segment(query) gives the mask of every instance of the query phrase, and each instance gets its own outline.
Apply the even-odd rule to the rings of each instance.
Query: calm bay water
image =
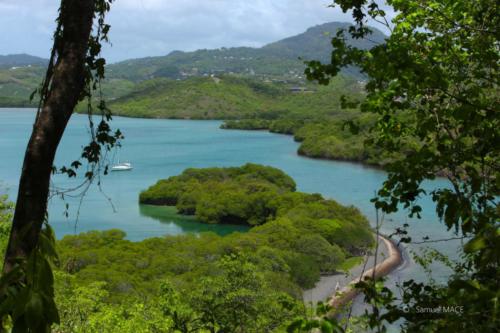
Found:
[[[138,205],[138,193],[160,179],[178,174],[189,167],[238,166],[248,162],[264,164],[280,168],[294,178],[300,191],[320,193],[343,204],[356,206],[373,222],[376,215],[370,200],[385,178],[385,172],[352,163],[318,160],[301,157],[296,154],[298,144],[294,142],[292,137],[259,131],[237,131],[219,130],[219,121],[160,120],[123,118],[117,117],[112,122],[113,128],[120,128],[126,137],[120,152],[120,159],[130,161],[135,168],[132,172],[114,172],[102,178],[102,193],[95,185],[91,188],[78,209],[79,199],[67,197],[66,201],[69,205],[69,217],[64,216],[66,203],[56,197],[50,201],[49,218],[58,238],[71,234],[92,230],[123,229],[129,239],[136,240],[168,234],[173,235],[189,232],[214,231],[220,234],[247,230],[241,226],[212,226],[196,222],[193,218],[177,216],[173,210],[168,208],[142,206]],[[23,156],[36,112],[28,109],[0,109],[0,188],[14,200],[16,194]],[[397,225],[408,222],[412,225],[410,232],[416,241],[427,235],[434,239],[447,237],[449,234],[435,216],[433,204],[427,197],[420,200],[424,208],[422,219],[417,221],[409,221],[403,212],[387,218],[382,228],[384,233],[391,233]],[[81,154],[81,149],[89,140],[87,116],[74,115],[66,132],[56,158],[56,166],[68,165]],[[410,277],[424,278],[420,269],[410,263],[392,274],[391,283]],[[447,254],[455,254],[458,243],[433,245]],[[55,186],[70,187],[76,183],[58,175],[53,182]],[[434,271],[438,279],[448,273],[438,265]],[[446,184],[439,180],[428,184],[428,189]],[[410,250],[417,250],[417,246],[411,246]],[[111,198],[112,206],[107,198]]]

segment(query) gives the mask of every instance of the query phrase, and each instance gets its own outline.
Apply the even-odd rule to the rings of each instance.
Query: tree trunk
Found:
[[[49,190],[49,185],[54,159],[58,146],[69,120],[78,101],[85,83],[85,61],[94,13],[95,0],[62,0],[60,16],[61,24],[61,37],[55,39],[54,46],[57,51],[57,58],[48,92],[35,123],[25,154],[13,222],[3,268],[4,273],[11,271],[16,262],[16,258],[28,258],[36,246],[46,213]]]

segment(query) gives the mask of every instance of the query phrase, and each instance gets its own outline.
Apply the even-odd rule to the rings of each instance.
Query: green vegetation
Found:
[[[305,85],[311,91],[296,93],[290,91],[290,84],[265,82],[254,78],[231,76],[227,75],[213,78],[193,78],[179,81],[168,79],[157,79],[145,81],[137,85],[131,93],[115,100],[109,105],[114,114],[133,117],[194,119],[246,119],[250,118],[267,119],[277,119],[281,117],[306,118],[325,116],[331,117],[345,115],[346,111],[341,110],[339,98],[343,94],[350,94],[355,95],[360,88],[358,82],[351,78],[344,77],[340,78],[330,87],[321,87],[317,85]]]
[[[30,95],[40,86],[46,67],[38,65],[26,66],[8,68],[2,68],[0,65],[0,107],[35,107],[38,105],[34,102],[30,102]],[[103,80],[103,94],[107,99],[111,101],[130,92],[135,84],[129,80],[112,78]]]
[[[10,231],[10,225],[12,217],[13,204],[6,199],[8,199],[6,195],[0,195],[0,256],[3,257],[5,253],[7,246],[8,239]]]
[[[261,232],[266,233],[277,224],[283,227],[299,228],[303,232],[302,236],[311,233],[310,250],[317,257],[322,256],[321,251],[315,252],[313,245],[331,247],[328,253],[337,252],[351,256],[364,253],[372,243],[372,237],[367,220],[353,207],[344,207],[332,200],[325,200],[318,194],[308,194],[295,191],[295,184],[291,178],[278,169],[247,163],[244,167],[196,169],[187,169],[180,175],[159,182],[140,194],[140,203],[176,206],[179,213],[196,216],[198,220],[207,223],[230,223],[247,224],[253,226],[262,225],[261,227],[252,229],[252,232]],[[335,269],[334,265],[330,265],[329,260],[339,255],[327,255],[318,268],[323,271],[331,271]],[[303,243],[305,248],[308,242],[302,237],[298,237]],[[288,245],[294,244],[296,241],[290,241]],[[300,244],[295,250],[300,252]],[[289,234],[295,233],[290,229]]]
[[[34,104],[30,104],[29,97],[34,90],[40,85],[42,78],[45,73],[45,67],[39,66],[33,66],[29,67],[25,66],[26,67],[10,68],[0,68],[0,105],[5,106],[21,107],[34,106]]]
[[[240,123],[228,123],[226,127],[264,128],[283,133],[292,133],[303,142],[302,153],[311,155],[360,160],[385,165],[389,176],[374,202],[377,209],[390,214],[402,207],[408,208],[411,216],[420,216],[419,197],[425,193],[424,182],[443,172],[450,184],[431,191],[437,214],[447,229],[455,232],[452,238],[461,240],[459,255],[454,262],[434,250],[416,259],[429,273],[432,260],[439,260],[454,271],[447,281],[403,281],[397,296],[379,281],[366,280],[357,284],[373,307],[364,314],[371,331],[386,332],[386,323],[398,322],[404,332],[496,332],[500,325],[498,304],[500,275],[499,138],[498,98],[499,94],[498,5],[494,0],[452,1],[387,0],[383,3],[396,13],[391,23],[375,1],[335,0],[342,10],[351,12],[358,25],[350,29],[353,39],[365,37],[369,31],[363,24],[369,19],[384,24],[391,33],[384,45],[375,45],[369,51],[358,45],[347,45],[339,34],[332,41],[333,51],[326,64],[311,60],[306,73],[310,79],[326,84],[346,66],[358,66],[369,78],[366,99],[360,103],[360,109],[374,114],[351,126],[354,131],[362,128],[359,136],[341,133],[341,123],[322,112],[317,119],[299,110],[312,110],[305,93],[299,97],[286,96],[271,88],[259,93],[251,87],[241,92],[246,100],[231,100],[223,112],[251,119]],[[345,330],[320,307],[318,317],[293,319],[304,311],[298,299],[301,288],[313,285],[320,273],[348,268],[372,241],[366,221],[354,208],[343,207],[318,195],[298,193],[287,177],[270,169],[250,165],[240,169],[190,170],[183,175],[160,182],[141,195],[144,202],[175,204],[181,213],[194,214],[207,223],[239,222],[252,225],[250,232],[222,237],[210,234],[157,238],[135,243],[127,241],[121,231],[94,232],[67,237],[58,243],[61,267],[56,273],[56,300],[61,305],[59,331],[90,332],[140,332],[159,331],[260,332],[279,331],[302,332],[317,329],[328,332]],[[27,325],[38,327],[58,321],[52,306],[52,278],[49,262],[56,263],[49,231],[29,244],[37,244],[24,271],[14,271],[22,288],[4,288],[2,309],[15,320],[26,317],[14,331],[24,331]],[[199,72],[200,68],[155,65],[157,59],[143,59],[153,67],[130,77],[174,76],[189,68],[188,76]],[[145,96],[146,106],[137,105],[127,111],[127,97],[115,103],[131,114],[146,116],[158,95],[148,95],[147,89],[134,90],[137,97]],[[12,209],[2,197],[0,201],[0,238],[6,238]],[[220,117],[212,109],[220,96],[214,91],[206,104],[201,98],[198,106],[206,107],[199,118]],[[280,51],[297,44],[313,49],[313,45],[299,39],[267,46],[267,52]],[[157,104],[153,116],[191,117],[190,113],[170,112]],[[203,70],[217,70],[214,64],[197,57],[210,51],[190,54]],[[413,241],[404,226],[396,231],[404,243]],[[378,149],[373,152],[359,145],[363,140],[372,141]],[[174,85],[169,81],[151,81],[149,88]],[[270,108],[265,99],[280,101],[279,108]],[[422,314],[418,309],[440,309],[448,310]],[[290,62],[279,59],[281,73]],[[264,63],[273,65],[279,60],[267,58]],[[421,242],[452,241],[424,238]],[[321,96],[322,87],[309,96]],[[1,325],[8,330],[10,323],[6,319]],[[2,79],[8,90],[11,79]],[[224,56],[220,62],[233,64]],[[284,108],[289,100],[293,108]],[[177,52],[169,57],[183,57]],[[195,91],[196,99],[204,95]]]
[[[349,272],[350,269],[358,265],[363,263],[363,258],[361,257],[350,257],[352,258],[347,258],[338,268],[340,271]]]
[[[258,48],[241,47],[235,48],[223,48],[212,50],[200,50],[192,52],[175,51],[166,56],[145,58],[128,60],[106,66],[106,78],[103,82],[104,95],[109,102],[128,94],[137,83],[148,81],[152,81],[138,86],[135,93],[144,89],[150,89],[157,84],[164,85],[161,79],[169,79],[173,80],[212,75],[220,76],[227,75],[245,76],[260,81],[286,82],[301,85],[305,84],[304,63],[299,57],[307,60],[314,59],[328,60],[331,45],[329,35],[335,34],[338,29],[349,26],[345,23],[333,22],[313,27],[301,34]],[[9,56],[0,56],[0,107],[34,107],[29,101],[30,94],[39,87],[46,69],[47,60],[27,55],[13,55]],[[207,103],[201,96],[195,101],[191,95],[191,105],[179,98],[177,104],[163,100],[156,101],[157,105],[151,112],[146,112],[152,105],[137,103],[128,106],[138,109],[135,114],[125,106],[125,115],[143,117],[174,117],[207,118],[202,111],[199,115],[192,105],[208,106],[218,108],[218,104]],[[372,42],[356,40],[346,36],[352,45],[368,48]],[[235,91],[234,105],[224,111],[231,111],[246,103],[238,104],[236,99],[244,99],[246,95],[240,95]],[[360,78],[359,71],[347,68],[344,73],[350,77]],[[378,43],[382,42],[385,36],[378,31],[371,39]],[[221,117],[222,113],[218,113],[215,117],[228,120],[234,117]],[[173,106],[178,111],[172,113],[167,110]],[[183,106],[187,106],[188,111],[184,113]],[[208,118],[215,118],[211,114]],[[163,111],[157,112],[160,107]]]
[[[189,235],[147,239],[141,242],[131,242],[123,239],[124,233],[116,231],[92,232],[75,236],[68,236],[57,244],[61,257],[62,271],[59,275],[62,280],[59,290],[61,299],[78,298],[64,283],[71,283],[78,288],[99,288],[97,309],[80,309],[96,321],[110,310],[119,313],[126,305],[132,313],[136,304],[148,309],[154,309],[150,315],[157,318],[152,323],[160,319],[183,332],[182,327],[223,327],[231,325],[248,327],[251,332],[260,332],[283,326],[303,309],[300,289],[290,277],[290,268],[284,259],[292,255],[297,261],[308,258],[267,246],[257,234],[234,234],[224,237],[209,233],[200,235]],[[68,313],[68,321],[75,317]]]
[[[382,151],[398,153],[386,166],[388,176],[374,201],[375,207],[386,213],[392,213],[403,207],[407,209],[410,217],[420,217],[422,209],[418,199],[427,193],[434,201],[437,215],[450,234],[449,238],[436,240],[431,233],[417,243],[452,242],[449,246],[457,249],[457,255],[452,259],[431,248],[415,256],[416,260],[428,274],[428,281],[405,280],[394,290],[384,287],[381,281],[366,280],[357,285],[373,308],[365,314],[372,332],[387,332],[386,324],[401,322],[400,330],[406,332],[496,332],[500,326],[498,301],[500,274],[500,138],[498,110],[500,91],[500,66],[498,1],[490,0],[421,1],[417,0],[360,1],[336,0],[334,4],[351,13],[357,24],[349,33],[360,38],[369,38],[370,30],[363,23],[376,20],[392,31],[385,44],[364,50],[347,45],[340,35],[332,39],[333,50],[328,63],[310,62],[306,73],[310,79],[326,84],[346,66],[356,65],[370,78],[366,85],[367,96],[359,108],[377,117],[370,128],[375,145]],[[445,266],[453,272],[445,279],[436,280],[432,273],[433,262]],[[448,183],[428,192],[426,181],[435,179],[436,174],[444,174]],[[396,231],[402,242],[414,242],[404,225]],[[388,6],[397,15],[389,22],[385,10]],[[424,314],[419,309],[441,309]],[[409,119],[401,118],[402,113],[410,115]]]
[[[371,137],[368,128],[376,121],[374,116],[366,114],[361,114],[355,110],[351,110],[333,117],[321,117],[311,114],[311,118],[297,119],[286,117],[274,120],[256,119],[231,120],[225,121],[221,128],[226,129],[259,130],[269,130],[269,132],[294,135],[294,140],[300,143],[298,154],[314,158],[320,158],[360,162],[371,165],[383,167],[395,158],[396,153],[388,153],[366,143]],[[356,121],[357,132],[350,131],[349,121]]]
[[[121,230],[95,231],[65,237],[56,244],[58,258],[54,273],[55,300],[59,310],[60,323],[53,327],[55,332],[102,333],[121,331],[125,333],[146,332],[284,332],[297,317],[305,315],[306,309],[302,301],[302,289],[312,287],[322,273],[344,270],[360,260],[359,256],[372,246],[373,238],[367,220],[354,207],[343,207],[331,200],[324,200],[320,195],[295,192],[295,183],[289,176],[274,168],[249,164],[239,168],[187,169],[183,174],[171,178],[155,188],[155,199],[163,190],[172,198],[161,202],[168,202],[186,190],[188,197],[191,185],[203,192],[198,200],[211,190],[213,195],[220,190],[210,186],[220,183],[228,186],[237,184],[247,191],[252,189],[263,205],[276,206],[275,218],[265,221],[246,232],[220,236],[213,233],[191,234],[148,239],[138,242],[127,241]],[[0,200],[0,245],[3,253],[9,233],[12,206],[3,196]],[[216,205],[227,204],[230,211],[244,198],[229,189],[219,193],[221,197],[232,197],[233,201],[218,201],[214,195]]]
[[[313,27],[301,34],[272,43],[260,48],[239,47],[235,48],[223,48],[212,50],[200,50],[192,52],[175,51],[166,56],[128,60],[109,66],[108,71],[112,77],[136,81],[140,81],[153,78],[164,77],[176,79],[181,77],[207,75],[213,74],[217,75],[234,73],[240,75],[254,75],[262,78],[293,79],[303,78],[305,66],[300,57],[307,60],[316,59],[327,60],[330,53],[331,46],[329,35],[335,34],[338,29],[349,27],[347,23],[332,22]],[[349,43],[358,47],[367,48],[376,43],[382,42],[385,37],[379,30],[371,37],[372,41],[358,40],[352,38],[346,34]],[[359,71],[349,69],[344,72],[350,75],[359,76]]]
[[[110,106],[115,114],[132,117],[163,118],[194,119],[218,119],[248,117],[267,109],[273,98],[281,94],[282,90],[272,85],[249,79],[241,79],[234,77],[223,77],[222,79],[216,78],[193,78],[181,81],[177,81],[169,79],[157,79],[145,81],[137,85],[131,93],[114,101]]]
[[[112,331],[112,325],[134,325],[135,320],[152,330],[155,325],[167,325],[182,332],[225,329],[231,332],[245,330],[249,332],[282,331],[298,315],[305,314],[301,299],[301,289],[313,286],[323,272],[331,272],[345,264],[347,258],[360,254],[372,245],[373,239],[367,222],[355,208],[343,207],[319,196],[292,192],[294,185],[288,177],[274,169],[248,165],[242,168],[196,170],[191,168],[171,182],[191,184],[196,182],[217,183],[221,177],[227,177],[226,182],[252,183],[256,187],[260,182],[261,188],[273,187],[283,192],[280,207],[280,216],[246,232],[220,236],[210,233],[147,239],[140,242],[126,241],[122,231],[93,232],[66,237],[58,243],[62,271],[56,275],[57,304],[70,304],[62,314],[64,323],[71,323],[78,312],[80,323],[90,323],[89,328],[101,321],[105,323],[103,332]],[[93,293],[98,300],[93,307],[85,307],[86,301]],[[230,191],[221,193],[221,196],[235,197]]]
[[[104,82],[105,60],[100,57],[101,41],[106,41],[109,28],[104,19],[112,1],[100,0],[93,3],[70,2],[60,8],[54,39],[54,46],[42,86],[37,85],[45,70],[44,65],[4,69],[0,74],[0,94],[9,105],[29,106],[28,95],[38,87],[42,110],[33,127],[35,141],[31,140],[22,174],[15,215],[11,217],[11,207],[0,200],[0,245],[5,246],[7,233],[9,237],[0,288],[1,330],[18,332],[110,332],[191,331],[212,332],[260,332],[283,331],[304,309],[301,299],[301,288],[311,287],[321,274],[333,272],[348,258],[363,254],[374,242],[366,220],[354,207],[343,207],[318,195],[296,193],[294,181],[278,170],[249,165],[239,174],[226,174],[229,178],[216,192],[208,186],[218,183],[200,176],[187,177],[190,183],[199,182],[201,194],[187,186],[186,193],[175,197],[182,212],[196,214],[201,220],[212,223],[244,223],[254,226],[250,232],[222,237],[211,234],[158,238],[136,243],[129,242],[122,231],[91,232],[56,242],[54,233],[47,221],[46,208],[53,156],[69,119],[79,101],[87,101],[88,112],[103,117],[98,125],[90,121],[91,142],[83,150],[81,159],[59,170],[73,178],[83,161],[87,161],[84,185],[96,178],[103,151],[109,151],[122,137],[120,131],[112,132],[109,127],[110,113],[102,97],[117,101],[114,105],[126,107],[130,90],[137,97],[157,88],[170,87],[171,82],[162,77],[200,75],[199,69],[192,67],[188,74],[180,67],[164,66],[141,78],[110,76]],[[241,111],[247,117],[269,108],[266,118],[275,119],[282,113],[298,114],[309,107],[315,88],[304,92],[301,105],[285,86],[268,85],[269,78],[259,74],[259,80],[222,77],[225,81],[244,82],[242,101],[231,97],[229,105],[223,112]],[[295,58],[285,59],[274,55],[264,61],[262,67],[272,76],[289,77],[300,83],[303,63]],[[215,98],[204,99],[204,94],[194,94],[205,111],[203,118],[219,117],[212,100],[220,99],[219,91],[215,91]],[[176,86],[198,82],[205,85],[206,79],[179,81]],[[318,96],[324,96],[323,103],[328,99],[329,89],[317,89]],[[281,101],[279,108],[269,107],[275,97]],[[292,63],[300,68],[299,72],[285,68]],[[55,129],[50,133],[43,130],[43,124]],[[244,72],[253,77],[255,72],[251,67]],[[42,145],[48,154],[38,154]],[[208,79],[219,85],[221,78]]]
[[[374,116],[362,114],[357,109],[342,109],[340,98],[343,94],[356,98],[361,98],[359,82],[345,77],[336,78],[329,87],[306,85],[307,92],[290,92],[290,85],[264,82],[250,78],[227,76],[218,78],[194,78],[182,81],[163,79],[150,80],[139,84],[132,93],[116,100],[111,104],[114,114],[135,117],[194,119],[224,119],[228,120],[220,127],[225,129],[266,130],[276,133],[293,134],[296,140],[302,143],[297,153],[311,157],[354,161],[381,166],[391,160],[391,156],[364,144],[369,135],[366,130],[374,121]],[[355,119],[360,131],[356,134],[351,133],[344,123]]]
[[[176,206],[180,214],[195,215],[200,220],[207,223],[225,223],[259,225],[275,217],[280,206],[276,201],[285,193],[292,193],[295,189],[295,183],[291,178],[278,169],[251,164],[247,164],[240,168],[187,169],[179,176],[175,176],[165,180],[161,180],[155,185],[140,194],[140,203]],[[289,200],[296,201],[291,196]]]

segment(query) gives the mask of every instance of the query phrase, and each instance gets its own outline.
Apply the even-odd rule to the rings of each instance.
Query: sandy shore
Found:
[[[355,283],[365,276],[372,276],[374,272],[376,277],[384,276],[388,274],[402,263],[402,257],[401,252],[392,241],[384,237],[380,236],[379,248],[376,260],[374,253],[367,256],[363,262],[350,269],[348,273],[341,273],[333,275],[323,276],[313,289],[303,291],[303,300],[307,303],[316,303],[322,301],[326,301],[335,308],[353,299],[357,295],[356,291],[352,288]],[[336,291],[337,287],[339,292],[336,297]]]

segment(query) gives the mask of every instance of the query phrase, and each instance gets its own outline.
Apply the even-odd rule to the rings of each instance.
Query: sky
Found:
[[[195,49],[246,46],[259,47],[268,43],[304,32],[309,27],[327,22],[336,21],[351,22],[351,15],[342,13],[339,8],[327,8],[332,0],[115,0],[106,21],[111,25],[110,38],[112,45],[105,48],[103,54],[110,63],[133,58],[165,55],[174,50],[191,51]],[[48,58],[52,42],[52,37],[59,0],[0,0],[0,55],[22,53]]]

